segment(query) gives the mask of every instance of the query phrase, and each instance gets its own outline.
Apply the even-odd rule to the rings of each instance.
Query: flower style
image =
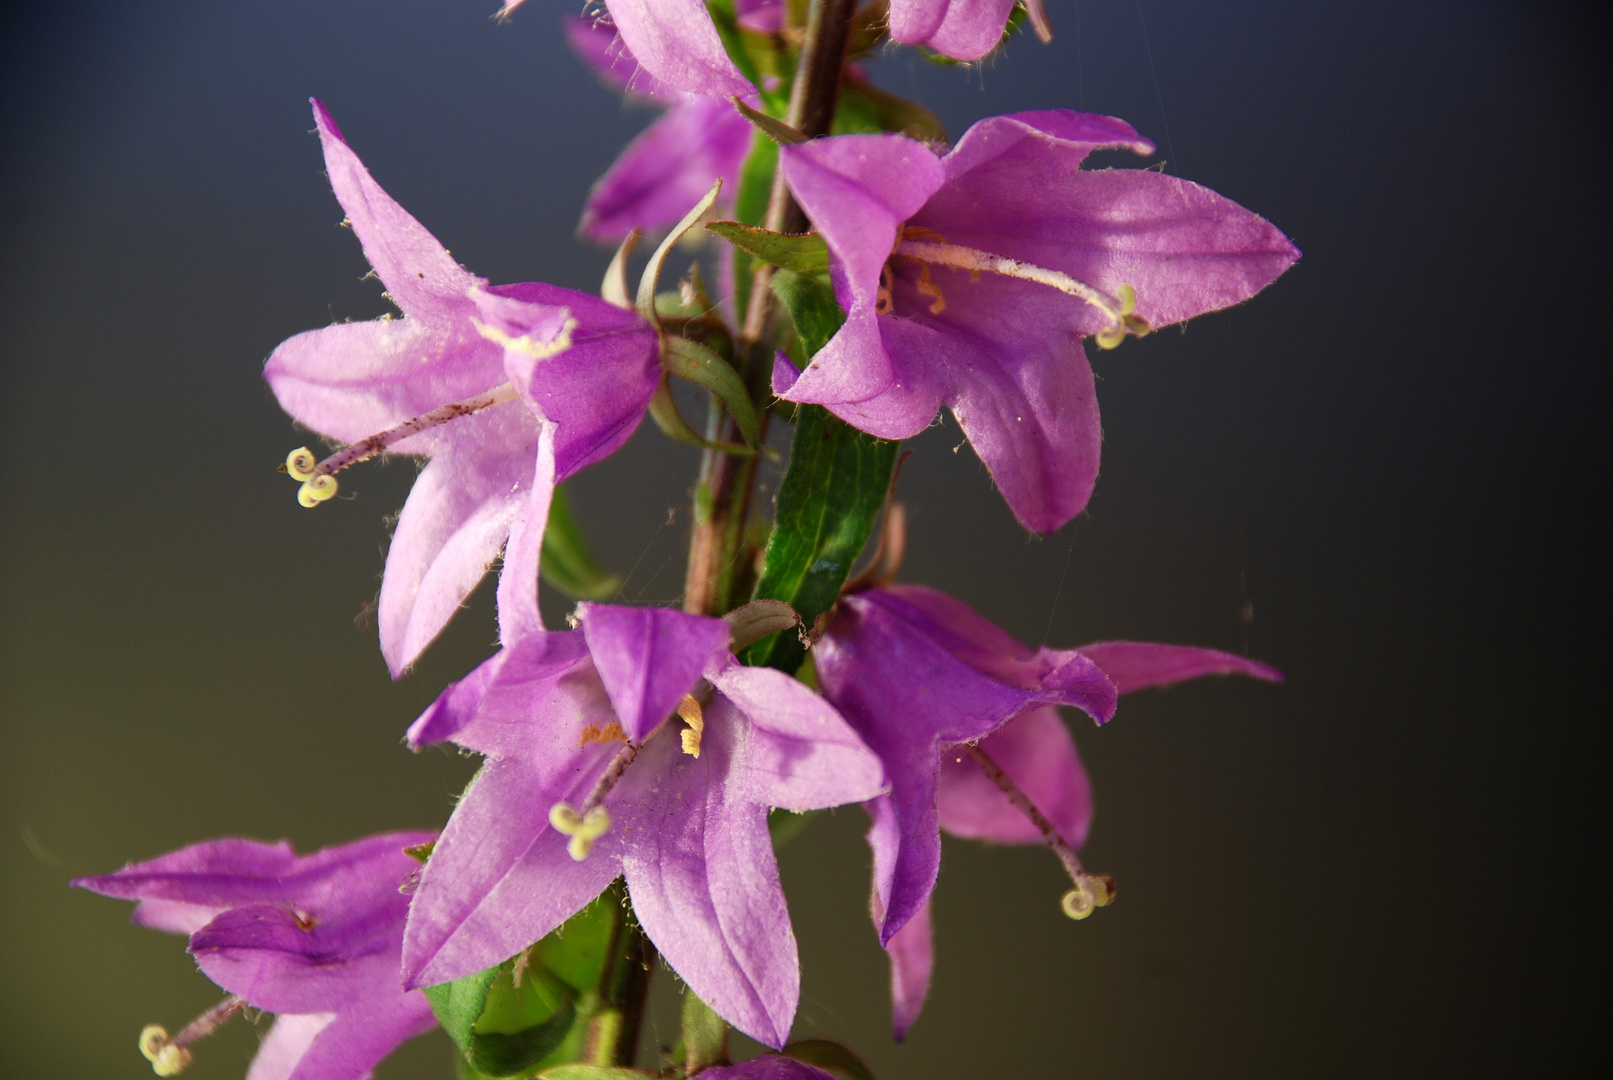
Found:
[[[944,158],[900,135],[847,135],[784,147],[781,167],[796,198],[828,245],[835,295],[848,315],[842,328],[800,374],[781,358],[774,369],[774,391],[788,400],[823,404],[849,423],[880,438],[911,438],[948,405],[1022,524],[1038,532],[1053,532],[1087,505],[1097,474],[1101,438],[1093,375],[1078,338],[1092,335],[1103,346],[1245,300],[1279,276],[1299,254],[1273,225],[1202,186],[1147,170],[1080,170],[1090,151],[1117,147],[1150,154],[1153,145],[1120,120],[1062,110],[998,116],[976,123]]]
[[[586,17],[574,17],[562,23],[574,51],[609,84],[629,96],[667,106],[667,111],[629,144],[591,190],[578,228],[582,235],[594,240],[619,241],[635,228],[649,232],[672,225],[703,197],[718,177],[723,178],[725,190],[732,191],[752,137],[752,125],[725,99],[679,91],[643,71],[612,29]]]
[[[174,1038],[154,1025],[142,1033],[141,1045],[160,1075],[173,1075],[190,1062],[189,1044],[246,1006],[278,1014],[254,1061],[247,1080],[359,1080],[401,1043],[431,1029],[438,1023],[423,993],[403,990],[398,975],[408,897],[399,891],[420,867],[403,849],[432,841],[434,832],[399,832],[372,837],[298,857],[286,841],[271,844],[241,839],[222,839],[199,844],[103,876],[77,879],[72,884],[107,896],[138,901],[132,920],[150,928],[189,935],[189,948],[202,972],[233,996]]]
[[[592,296],[540,283],[493,286],[460,267],[438,241],[374,181],[320,102],[312,102],[332,188],[378,277],[405,317],[339,324],[297,335],[281,344],[268,359],[264,372],[280,403],[295,419],[330,439],[353,444],[319,463],[306,449],[294,452],[287,467],[303,484],[305,506],[335,494],[334,472],[385,451],[430,456],[402,511],[388,556],[379,602],[381,648],[395,678],[429,645],[485,571],[514,527],[523,523],[534,492],[546,507],[548,487],[618,449],[635,430],[660,379],[657,331],[636,314]],[[539,467],[539,435],[546,421],[553,429],[547,472]]]
[[[1069,866],[1086,838],[1092,815],[1091,787],[1068,730],[1052,703],[1043,671],[1083,671],[1084,686],[1109,685],[1108,697],[1086,690],[1098,707],[1071,700],[1101,723],[1113,712],[1114,695],[1212,674],[1238,673],[1278,682],[1282,675],[1268,666],[1216,650],[1150,643],[1103,642],[1072,650],[1030,649],[953,598],[924,587],[894,586],[851,595],[815,651],[823,692],[885,761],[893,791],[869,805],[874,824],[868,836],[875,855],[874,917],[891,958],[894,1025],[900,1039],[921,1010],[933,964],[929,901],[939,863],[939,828],[961,837],[1007,844],[1050,843]],[[974,715],[941,731],[934,702],[943,702]],[[1006,693],[1018,688],[1028,705],[1013,710]],[[1103,882],[1085,900],[1104,902],[1109,886]],[[1079,903],[1065,912],[1083,918],[1092,905]],[[978,733],[960,738],[951,735],[959,729]]]
[[[627,48],[648,73],[661,82],[678,90],[721,98],[754,94],[756,88],[743,76],[728,55],[703,0],[602,0],[611,22]],[[526,0],[507,0],[497,15],[502,18],[516,11]]]
[[[920,45],[957,60],[970,61],[982,58],[1001,42],[1008,21],[1017,0],[890,0],[889,28],[892,39],[905,44]],[[1044,43],[1051,40],[1051,31],[1042,0],[1024,0],[1028,17],[1034,30]]]
[[[869,799],[886,788],[880,762],[827,702],[782,672],[738,665],[729,650],[729,623],[668,610],[585,604],[578,607],[579,630],[556,633],[533,631],[535,612],[503,610],[506,648],[440,697],[409,731],[411,746],[448,739],[488,758],[454,813],[428,863],[410,913],[404,952],[404,981],[411,987],[437,984],[498,964],[561,924],[622,875],[645,933],[689,986],[734,1026],[775,1048],[783,1045],[799,998],[799,964],[767,827],[769,807],[801,811]],[[513,551],[514,562],[532,564],[529,552]]]

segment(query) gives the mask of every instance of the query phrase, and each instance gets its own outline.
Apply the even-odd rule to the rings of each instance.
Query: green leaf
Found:
[[[779,599],[794,606],[808,627],[833,605],[871,531],[885,497],[898,446],[896,442],[877,439],[851,427],[818,406],[808,405],[798,408],[790,464],[779,489],[775,527],[766,549],[763,570],[754,593],[756,599]],[[802,662],[806,653],[794,629],[758,641],[746,651],[745,662],[793,672]]]
[[[789,605],[780,601],[763,599],[751,601],[722,616],[731,626],[731,648],[741,650],[763,638],[797,626],[800,622],[800,617]]]
[[[543,539],[540,569],[543,580],[572,599],[603,601],[611,599],[619,590],[622,580],[619,574],[607,574],[592,557],[570,508],[564,485],[558,485],[554,490],[546,529]]]
[[[848,79],[842,88],[831,134],[895,132],[917,139],[932,142],[943,142],[947,139],[944,127],[936,116],[922,105],[885,90],[865,80]]]
[[[874,1075],[864,1062],[847,1047],[829,1040],[803,1040],[784,1046],[781,1054],[831,1072],[848,1080],[875,1080]]]
[[[802,360],[809,359],[831,339],[844,322],[845,317],[827,280],[815,276],[809,277],[785,269],[774,275],[771,288],[790,315],[803,351]]]
[[[733,221],[709,222],[705,227],[740,248],[774,265],[801,274],[812,275],[827,272],[829,265],[828,249],[823,238],[816,234],[786,234],[755,228]]]
[[[622,1067],[579,1064],[565,1064],[549,1068],[537,1074],[536,1080],[643,1080],[654,1075],[648,1072]]]
[[[742,166],[733,207],[734,216],[739,222],[758,227],[765,217],[778,157],[779,145],[757,131],[752,138],[751,147]],[[754,260],[744,251],[735,249],[732,269],[735,310],[742,320],[747,309],[752,282]]]
[[[747,445],[753,448],[759,443],[758,420],[744,383],[736,371],[716,352],[704,345],[684,337],[666,336],[662,343],[662,364],[670,373],[705,388],[722,400],[735,420]]]

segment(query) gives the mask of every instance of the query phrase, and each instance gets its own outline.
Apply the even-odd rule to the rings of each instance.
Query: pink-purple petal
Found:
[[[580,603],[577,613],[593,659],[627,739],[639,744],[676,709],[718,650],[726,652],[731,630],[725,621],[668,609]]]
[[[674,104],[686,97],[682,92],[665,84],[643,69],[611,24],[589,16],[570,16],[562,19],[562,28],[573,51],[610,87],[631,97],[636,97],[666,105]]]
[[[1091,822],[1093,806],[1090,780],[1081,764],[1067,726],[1054,707],[1046,706],[1027,711],[1005,724],[978,745],[1052,823],[1066,843],[1077,850],[1084,844]],[[1044,839],[1030,820],[975,763],[959,749],[943,754],[938,799],[941,827],[956,836],[1008,844],[1044,843]]]
[[[399,519],[387,560],[378,609],[383,654],[395,678],[399,677],[439,633],[492,564],[533,488],[539,424],[521,405],[511,402],[443,426],[435,455],[415,483]]]
[[[734,192],[738,172],[751,143],[751,124],[724,98],[692,97],[675,104],[631,142],[591,190],[577,231],[589,239],[616,243],[635,228],[651,233],[676,223],[721,177],[725,191]]]
[[[906,44],[926,46],[954,59],[968,61],[980,59],[999,44],[1016,0],[890,0],[890,33],[893,40]]]
[[[1142,642],[1112,641],[1083,646],[1078,650],[1098,664],[1115,684],[1121,694],[1155,686],[1162,686],[1210,675],[1240,674],[1271,682],[1283,682],[1285,677],[1276,668],[1229,653],[1205,648]]]
[[[702,0],[606,0],[606,5],[619,34],[637,61],[660,81],[679,90],[724,98],[752,94],[756,89],[741,74],[727,54]]]
[[[702,1071],[699,1075],[707,1080],[839,1080],[836,1076],[793,1058],[781,1055],[768,1054],[737,1065],[717,1067]]]
[[[931,902],[927,900],[914,915],[885,945],[890,962],[893,1031],[896,1041],[901,1042],[921,1011],[929,989],[934,961],[933,934],[931,922]]]

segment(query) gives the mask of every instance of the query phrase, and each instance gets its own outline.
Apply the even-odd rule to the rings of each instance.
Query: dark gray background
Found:
[[[1107,440],[1102,481],[1088,514],[1049,540],[1025,537],[950,423],[921,437],[901,488],[915,526],[906,578],[949,589],[1033,644],[1130,637],[1243,649],[1288,671],[1285,688],[1222,680],[1129,699],[1106,730],[1076,725],[1099,805],[1088,861],[1119,878],[1121,902],[1081,925],[1058,915],[1059,867],[1044,851],[949,843],[937,898],[939,961],[930,1005],[903,1048],[889,1042],[884,966],[865,913],[867,859],[855,808],[816,823],[782,860],[805,965],[798,1033],[846,1038],[889,1080],[926,1077],[1491,1075],[1560,1072],[1585,1048],[1593,1012],[1584,986],[1606,931],[1586,918],[1601,852],[1588,831],[1607,692],[1592,685],[1592,460],[1604,370],[1607,114],[1588,59],[1600,39],[1572,13],[1539,4],[1051,1],[1057,42],[1018,41],[984,70],[940,69],[900,52],[873,65],[882,83],[932,102],[955,135],[981,115],[1076,105],[1125,117],[1158,141],[1169,171],[1206,183],[1283,226],[1306,255],[1255,303],[1096,357]],[[389,828],[439,826],[474,763],[398,744],[415,712],[493,647],[490,597],[482,591],[412,676],[391,684],[360,611],[375,593],[386,529],[415,469],[371,464],[343,484],[357,499],[303,512],[275,464],[301,440],[260,382],[261,359],[293,332],[386,309],[324,180],[305,97],[320,95],[379,180],[478,274],[594,288],[606,257],[570,235],[586,189],[649,114],[625,109],[566,53],[553,22],[571,4],[532,3],[511,26],[488,21],[494,2],[40,4],[6,17],[0,64],[0,346],[3,350],[3,791],[0,795],[0,1074],[29,1077],[149,1077],[132,1044],[142,1023],[179,1024],[217,999],[173,938],[126,926],[127,905],[67,890],[65,881],[215,835],[287,836],[304,850]],[[575,503],[606,564],[633,572],[627,599],[666,603],[677,593],[693,455],[647,427],[622,454],[578,479]],[[199,1048],[196,1078],[241,1076],[256,1036],[243,1023]],[[385,1064],[382,1080],[447,1075],[450,1047],[435,1034]],[[671,1040],[664,979],[658,1032]]]

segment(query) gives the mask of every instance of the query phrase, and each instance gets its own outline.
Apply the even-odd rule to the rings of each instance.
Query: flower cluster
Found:
[[[950,409],[1022,525],[1047,534],[1082,511],[1097,480],[1101,437],[1087,338],[1100,349],[1251,298],[1299,256],[1276,227],[1212,191],[1153,170],[1083,168],[1092,151],[1154,149],[1123,120],[1056,109],[987,118],[947,145],[922,108],[874,88],[862,66],[886,39],[961,62],[982,58],[1025,20],[1045,42],[1052,34],[1040,0],[813,0],[811,7],[776,0],[611,0],[561,30],[607,84],[666,108],[593,188],[578,232],[623,244],[598,297],[542,283],[492,284],[466,269],[374,180],[318,100],[314,119],[335,197],[398,314],[306,331],[277,347],[264,370],[279,404],[333,450],[294,449],[284,465],[310,509],[337,495],[342,471],[380,454],[416,455],[425,463],[396,523],[379,597],[380,648],[395,678],[405,674],[499,557],[499,651],[444,692],[406,732],[411,748],[449,741],[484,760],[441,832],[388,833],[300,857],[287,845],[224,838],[74,883],[136,904],[136,923],[186,935],[200,969],[230,996],[175,1036],[153,1024],[139,1041],[160,1076],[183,1070],[199,1037],[246,1009],[276,1014],[250,1080],[359,1080],[401,1042],[442,1023],[475,1075],[539,1076],[573,1062],[632,1077],[647,977],[657,955],[687,986],[683,1038],[659,1074],[731,1080],[812,1080],[852,1068],[844,1047],[788,1040],[799,997],[799,961],[774,851],[811,811],[857,803],[871,818],[873,926],[890,956],[894,1032],[900,1039],[919,1015],[934,966],[930,901],[941,861],[940,834],[1050,848],[1071,878],[1061,906],[1075,920],[1114,900],[1115,882],[1081,864],[1094,798],[1060,705],[1105,724],[1129,692],[1217,673],[1280,680],[1274,668],[1212,649],[1128,642],[1031,649],[942,592],[895,582],[907,536],[901,505],[892,501],[894,448]],[[702,446],[685,610],[618,605],[556,495],[562,481],[620,449],[647,414],[670,437]],[[749,489],[768,420],[795,422],[796,440],[771,527],[756,529]],[[672,243],[702,223],[727,242],[709,288],[697,265],[673,292],[658,281]],[[674,376],[711,391],[712,415],[698,435],[668,390]],[[540,576],[579,602],[563,630],[546,626],[537,602]],[[631,297],[625,268],[640,235],[668,231]],[[728,1024],[781,1052],[733,1066],[726,1053]],[[854,576],[852,562],[873,537],[874,564]]]

